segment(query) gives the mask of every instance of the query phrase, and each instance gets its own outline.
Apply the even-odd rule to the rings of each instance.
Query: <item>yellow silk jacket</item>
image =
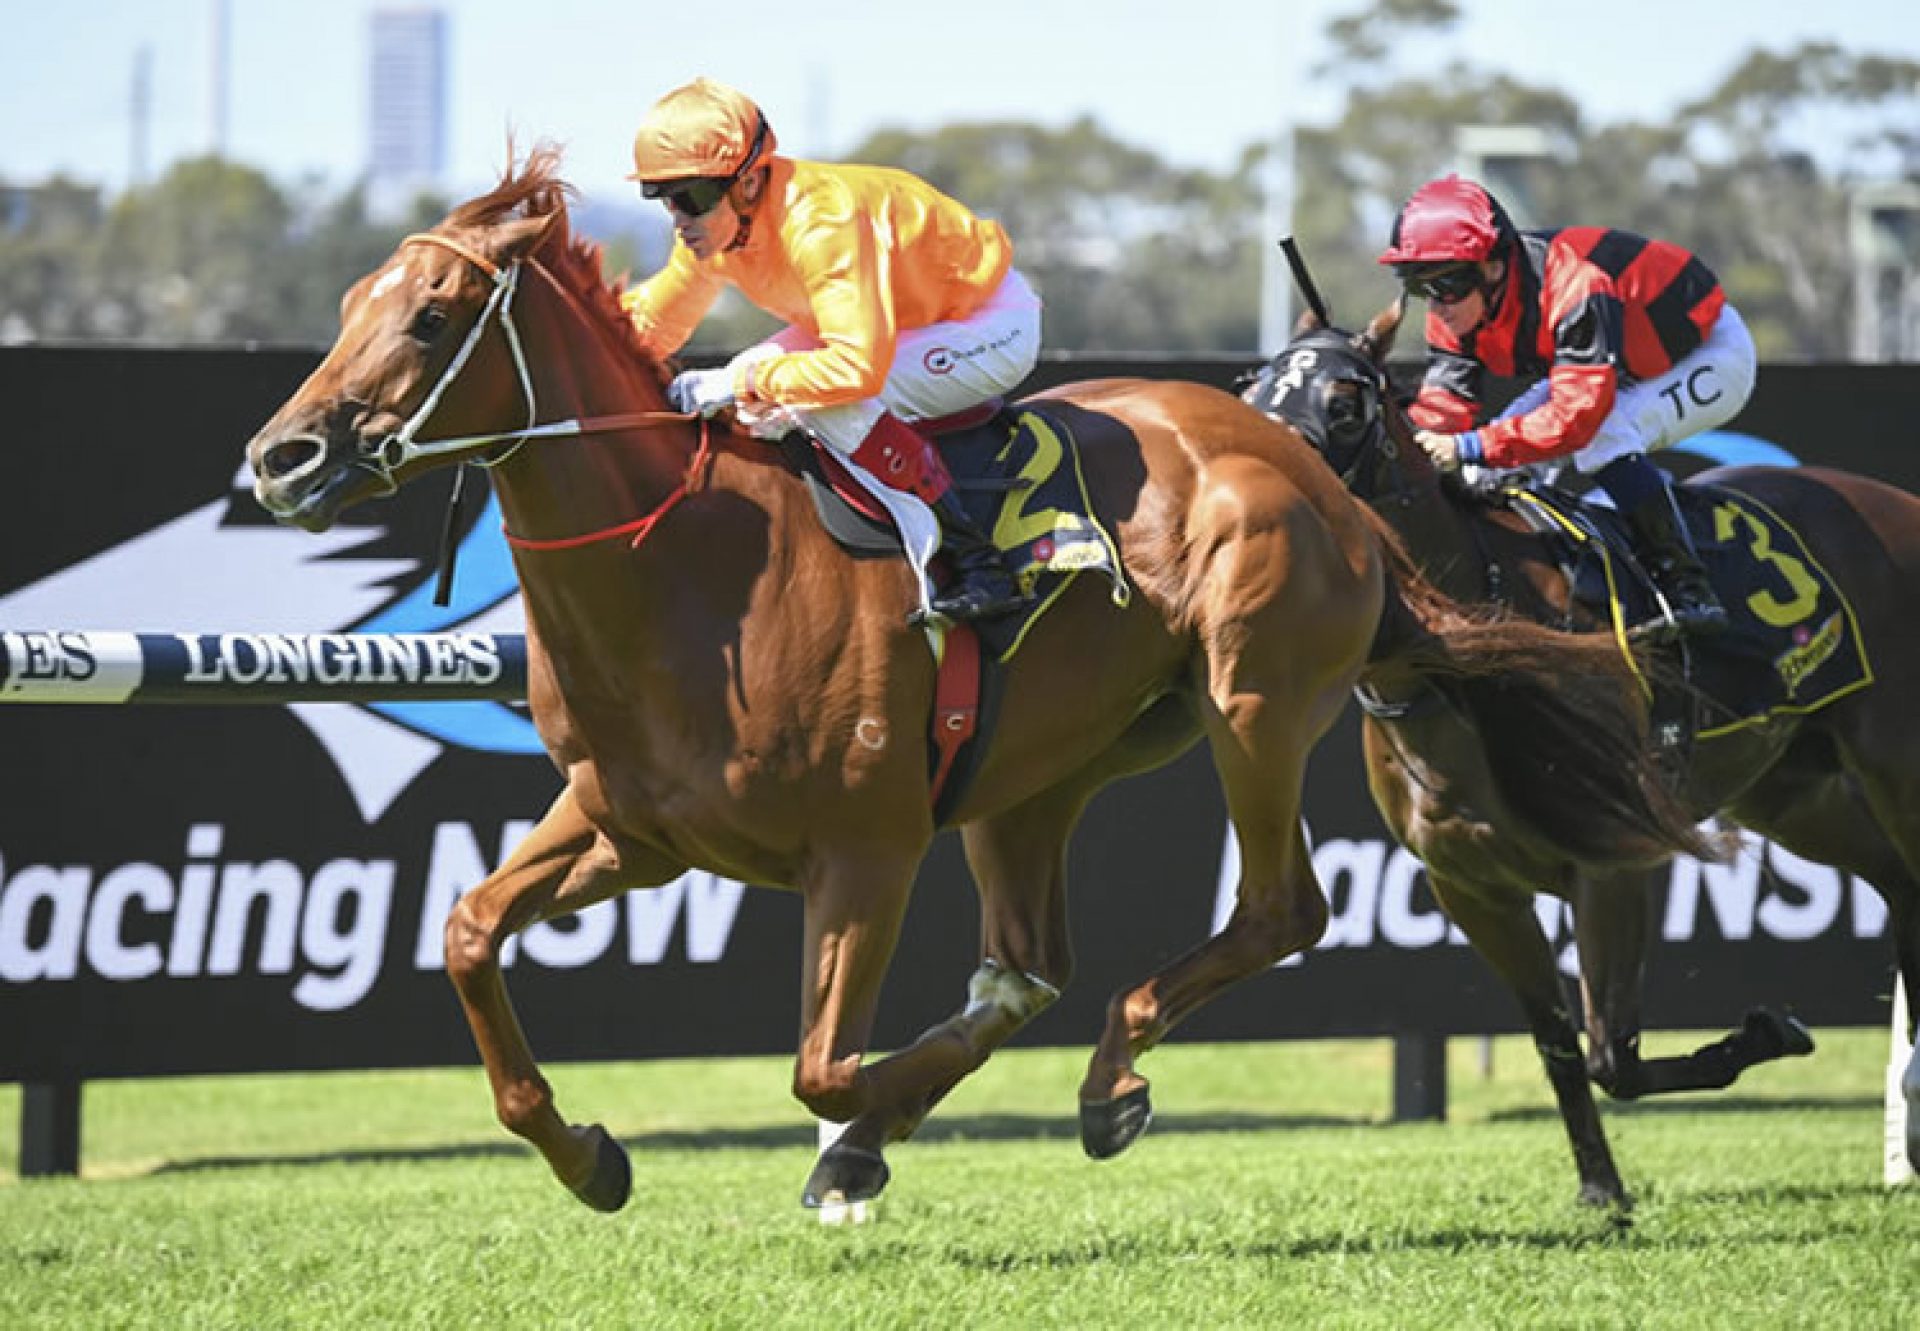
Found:
[[[708,261],[700,261],[676,238],[667,266],[621,298],[646,348],[658,356],[670,355],[682,347],[724,286],[731,283],[759,308],[817,337],[820,348],[777,356],[742,368],[733,387],[741,401],[817,410],[877,396],[892,368],[898,331],[969,317],[989,299],[1011,267],[1011,243],[1000,224],[980,218],[909,173],[887,168],[815,163],[775,157],[745,243]]]

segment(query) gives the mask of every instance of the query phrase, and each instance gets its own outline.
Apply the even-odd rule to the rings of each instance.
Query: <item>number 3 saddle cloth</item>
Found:
[[[1692,733],[1701,739],[1758,724],[1777,715],[1810,713],[1872,683],[1874,676],[1853,607],[1792,526],[1757,498],[1722,487],[1688,484],[1674,491],[1707,571],[1732,621],[1724,633],[1689,638],[1676,645],[1695,705]],[[1637,629],[1660,622],[1661,613],[1650,582],[1634,554],[1624,521],[1610,508],[1581,502],[1548,487],[1505,486],[1497,497],[1558,543],[1576,604],[1625,639]]]

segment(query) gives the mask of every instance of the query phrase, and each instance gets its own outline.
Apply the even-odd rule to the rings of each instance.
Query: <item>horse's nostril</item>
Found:
[[[279,479],[303,467],[319,456],[323,450],[318,441],[305,437],[286,440],[276,444],[262,455],[260,467],[262,474],[269,479]]]

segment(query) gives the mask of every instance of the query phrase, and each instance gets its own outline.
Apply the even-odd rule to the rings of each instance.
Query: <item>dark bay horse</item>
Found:
[[[1582,815],[1578,748],[1523,786],[1503,780],[1501,752],[1525,723],[1504,713],[1496,697],[1440,690],[1393,663],[1380,661],[1364,672],[1364,748],[1372,795],[1394,836],[1426,864],[1436,899],[1517,995],[1556,1096],[1577,1163],[1583,1201],[1629,1205],[1594,1103],[1589,1077],[1618,1099],[1727,1086],[1748,1066],[1813,1047],[1803,1028],[1758,1009],[1741,1029],[1686,1056],[1642,1059],[1638,1046],[1654,862],[1622,851]],[[1759,502],[1789,523],[1850,604],[1880,680],[1803,715],[1784,710],[1759,725],[1701,732],[1672,780],[1694,816],[1720,815],[1812,860],[1865,877],[1886,897],[1897,965],[1910,995],[1920,981],[1920,712],[1904,694],[1905,683],[1920,677],[1920,499],[1870,479],[1821,468],[1721,468],[1693,478]],[[1479,501],[1442,480],[1416,442],[1385,377],[1384,363],[1402,315],[1396,303],[1355,337],[1321,325],[1312,314],[1246,397],[1262,409],[1317,415],[1327,456],[1355,493],[1387,517],[1437,583],[1464,602],[1501,602],[1555,624],[1582,620],[1552,541],[1513,509]],[[1531,906],[1540,891],[1571,903],[1589,1042],[1583,1059],[1549,941]],[[1796,574],[1778,550],[1755,600],[1787,596]]]
[[[662,410],[666,368],[639,352],[591,245],[571,236],[556,152],[544,146],[429,232],[409,237],[343,299],[341,335],[318,369],[248,445],[259,502],[282,521],[320,531],[343,510],[460,459],[487,465],[510,533],[528,621],[531,714],[565,784],[550,810],[501,867],[458,901],[446,925],[446,962],[486,1069],[501,1123],[537,1147],[559,1180],[592,1207],[618,1209],[632,1188],[628,1156],[603,1128],[564,1120],[513,1012],[499,963],[503,943],[524,927],[697,868],[797,891],[804,900],[800,1038],[792,1089],[811,1112],[851,1126],[818,1160],[802,1198],[810,1204],[875,1197],[889,1177],[882,1153],[1057,994],[1070,975],[1064,850],[1085,803],[1108,781],[1164,763],[1203,736],[1210,745],[1243,853],[1237,904],[1227,928],[1114,999],[1080,1092],[1083,1145],[1097,1159],[1120,1152],[1147,1126],[1150,1102],[1135,1060],[1220,989],[1314,943],[1328,919],[1299,823],[1304,762],[1371,659],[1413,670],[1520,678],[1548,721],[1627,697],[1617,657],[1575,636],[1467,615],[1422,580],[1393,536],[1297,436],[1224,392],[1189,384],[1112,380],[1057,389],[1038,405],[1072,418],[1090,491],[1136,592],[1124,608],[1086,578],[1067,587],[1010,665],[991,751],[954,815],[982,903],[982,959],[959,1009],[898,1053],[865,1060],[878,997],[917,867],[932,838],[928,733],[935,669],[924,633],[907,627],[913,576],[902,562],[850,558],[827,535],[778,449],[736,430],[729,416],[705,423]],[[1653,802],[1646,746],[1624,741],[1612,748],[1622,822],[1691,831]]]

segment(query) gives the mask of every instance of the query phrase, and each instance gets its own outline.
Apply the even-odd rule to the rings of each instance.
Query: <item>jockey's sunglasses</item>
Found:
[[[716,208],[736,181],[734,177],[722,178],[696,178],[643,184],[642,190],[645,197],[661,199],[670,208],[686,217],[695,218],[705,216]]]
[[[1470,262],[1437,269],[1420,269],[1404,268],[1398,273],[1408,296],[1443,304],[1453,304],[1465,299],[1484,287],[1483,277],[1478,266]]]
[[[741,177],[756,163],[764,146],[768,131],[767,121],[762,117],[746,158],[732,174],[724,177],[699,177],[641,183],[643,197],[663,200],[670,208],[689,218],[703,217],[715,209]]]

